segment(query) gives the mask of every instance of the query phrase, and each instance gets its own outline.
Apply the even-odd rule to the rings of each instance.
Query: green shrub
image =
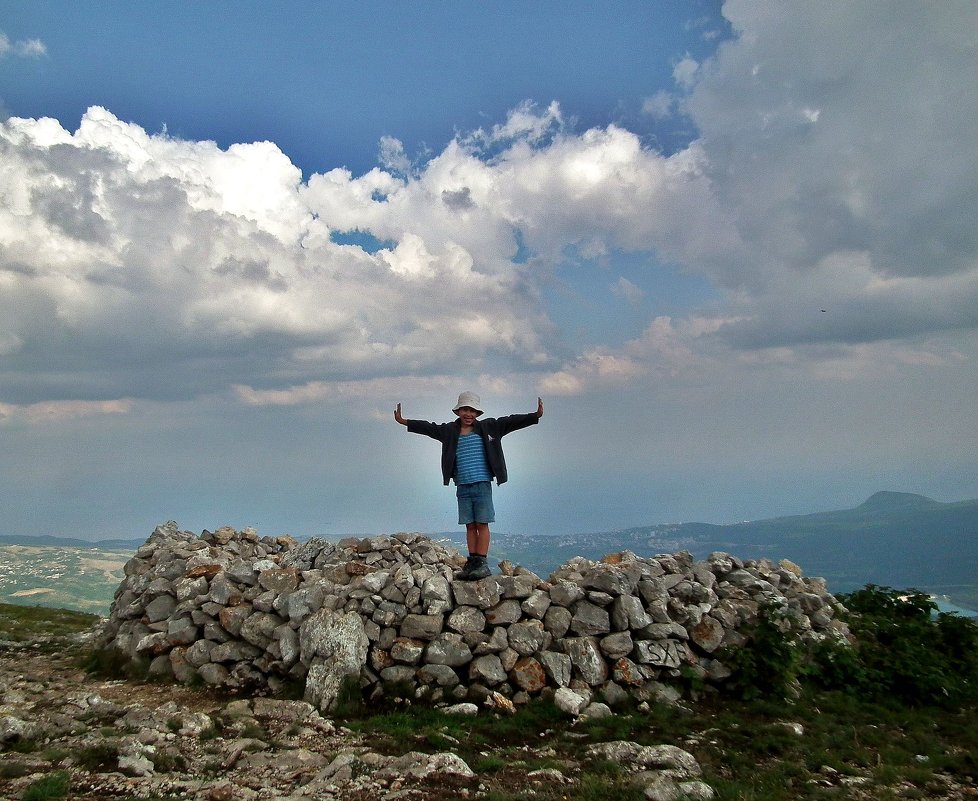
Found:
[[[360,682],[359,677],[347,675],[342,680],[337,693],[335,705],[331,711],[332,715],[338,718],[356,717],[365,713],[366,707]]]
[[[848,689],[876,699],[897,701],[909,705],[933,704],[954,707],[978,699],[978,623],[952,614],[938,613],[937,606],[929,596],[916,590],[899,591],[888,587],[869,584],[865,588],[838,598],[849,611],[847,620],[857,643],[852,657],[823,648],[816,666],[817,677],[824,686]]]
[[[36,752],[39,747],[38,741],[32,737],[20,737],[7,745],[7,749],[14,753],[28,754]]]
[[[22,801],[48,801],[67,797],[70,787],[70,775],[64,771],[57,771],[41,778],[34,782],[27,788],[22,796]]]
[[[726,650],[724,660],[733,671],[726,687],[745,699],[750,699],[773,696],[786,698],[794,694],[801,670],[803,653],[799,644],[793,621],[782,607],[771,604],[760,607],[756,621],[741,631],[748,639],[741,647]]]
[[[159,750],[152,756],[152,760],[155,772],[160,773],[173,773],[186,771],[188,767],[187,759],[177,751]]]
[[[53,765],[55,765],[60,762],[71,754],[70,749],[62,746],[50,746],[45,748],[42,755],[45,760]]]
[[[587,773],[582,776],[573,796],[577,801],[643,801],[645,794],[639,786],[630,782],[625,778],[612,777]]]
[[[241,722],[238,732],[240,737],[264,742],[270,740],[270,733],[255,719],[249,719]]]
[[[803,668],[803,675],[809,683],[822,689],[834,690],[853,691],[871,684],[869,669],[863,661],[858,649],[850,644],[844,644],[832,641],[824,641],[812,646],[809,658]]]
[[[81,667],[88,673],[102,678],[113,679],[128,679],[141,680],[147,678],[149,662],[143,658],[131,660],[120,650],[114,647],[108,647],[90,650],[81,660]]]
[[[514,764],[502,754],[490,754],[486,756],[481,756],[476,760],[474,760],[471,766],[474,771],[479,774],[494,773],[498,772],[512,766]]]
[[[0,763],[0,779],[5,779],[18,778],[31,774],[31,768],[26,764],[12,759],[8,758]]]
[[[978,698],[978,622],[972,619],[963,618],[953,613],[938,613],[936,620],[940,651],[945,657],[954,675],[958,677],[962,686],[957,689],[971,699]]]
[[[118,750],[115,745],[105,742],[101,742],[80,748],[76,753],[75,758],[78,765],[89,772],[107,772],[117,770],[118,766]]]

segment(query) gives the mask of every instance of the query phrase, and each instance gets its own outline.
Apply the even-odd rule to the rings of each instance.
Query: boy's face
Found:
[[[478,411],[469,406],[462,406],[457,411],[457,415],[464,426],[472,426],[478,415]]]

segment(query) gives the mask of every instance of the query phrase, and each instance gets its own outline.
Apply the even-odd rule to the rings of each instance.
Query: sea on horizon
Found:
[[[937,605],[939,612],[946,613],[953,613],[965,618],[978,619],[978,610],[974,610],[959,606],[948,601],[941,597],[932,595],[931,597]]]

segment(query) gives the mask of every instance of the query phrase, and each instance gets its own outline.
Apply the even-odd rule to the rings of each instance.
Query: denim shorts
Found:
[[[494,509],[492,499],[491,482],[484,481],[468,484],[458,485],[456,494],[458,502],[459,516],[459,525],[465,525],[472,523],[494,523]]]

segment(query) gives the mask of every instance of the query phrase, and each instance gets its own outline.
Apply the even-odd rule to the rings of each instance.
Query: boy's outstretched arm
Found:
[[[402,415],[401,410],[401,403],[397,403],[394,413],[394,418],[397,423],[407,426],[408,422]]]
[[[544,411],[544,406],[542,398],[538,397],[538,406],[536,411],[536,415],[538,419],[543,417]]]

